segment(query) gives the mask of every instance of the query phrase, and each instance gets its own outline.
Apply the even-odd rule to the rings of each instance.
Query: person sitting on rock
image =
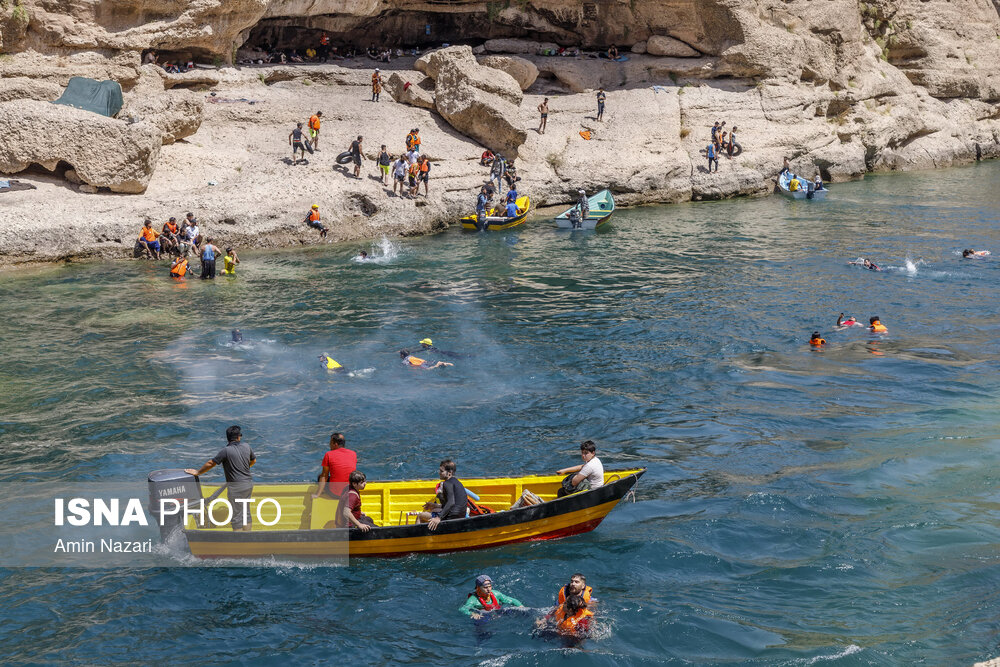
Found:
[[[159,234],[152,229],[152,224],[151,220],[147,218],[144,222],[138,241],[139,245],[143,248],[146,254],[147,258],[160,259],[160,244],[158,240]]]

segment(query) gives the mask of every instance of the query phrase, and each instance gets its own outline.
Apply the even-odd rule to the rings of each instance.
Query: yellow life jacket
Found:
[[[342,368],[342,365],[337,362],[332,358],[326,355],[326,368],[332,370],[336,370]]]

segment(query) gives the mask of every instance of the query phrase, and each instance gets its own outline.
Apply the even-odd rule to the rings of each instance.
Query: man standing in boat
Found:
[[[586,220],[589,214],[589,201],[585,190],[582,189],[578,190],[578,198],[577,205],[580,210],[581,221]]]
[[[248,502],[238,502],[252,498],[253,481],[250,469],[256,462],[255,454],[248,444],[242,442],[241,426],[233,425],[226,430],[228,445],[206,463],[198,470],[188,469],[184,471],[191,475],[200,476],[221,463],[225,473],[228,501],[232,510],[231,526],[234,531],[251,531],[251,512]]]

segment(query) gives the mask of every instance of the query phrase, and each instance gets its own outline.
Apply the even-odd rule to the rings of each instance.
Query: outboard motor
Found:
[[[199,478],[189,474],[182,469],[166,469],[151,472],[148,476],[149,501],[148,510],[160,529],[161,540],[166,541],[173,532],[180,530],[183,526],[183,505],[185,499],[192,503],[197,502],[203,497]],[[181,503],[182,511],[176,514],[166,514],[161,521],[160,514],[161,500],[174,499]]]

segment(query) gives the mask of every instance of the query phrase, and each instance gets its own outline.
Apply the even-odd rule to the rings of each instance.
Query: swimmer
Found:
[[[408,350],[404,349],[399,352],[401,358],[404,364],[412,367],[416,367],[428,370],[444,367],[454,366],[454,364],[442,361],[434,362],[427,361],[411,355]]]
[[[231,343],[243,343],[243,336],[242,332],[238,329],[233,329],[231,333]]]
[[[881,271],[881,269],[873,262],[866,258],[858,258],[862,261],[857,261],[857,260],[848,262],[849,264],[854,265],[862,266],[867,269],[873,271]]]
[[[811,346],[816,347],[822,346],[826,344],[826,340],[821,337],[818,331],[814,331],[811,337],[809,342]]]
[[[854,316],[849,316],[845,317],[844,312],[839,314],[836,326],[839,327],[851,327],[859,324]]]
[[[880,318],[878,316],[874,316],[870,318],[870,323],[869,330],[873,333],[888,333],[888,329],[880,322]]]
[[[366,261],[369,257],[367,252],[363,250],[359,253],[358,259],[362,261]]]
[[[319,355],[319,359],[324,362],[327,369],[334,372],[343,372],[347,370],[344,367],[328,355],[324,354],[325,355]]]
[[[962,253],[963,258],[971,258],[984,257],[990,255],[990,251],[982,250],[983,251],[978,251],[971,249],[965,249]]]
[[[464,358],[465,355],[441,349],[434,346],[433,342],[430,338],[426,338],[419,341],[422,351],[433,352],[445,356],[455,358]]]

